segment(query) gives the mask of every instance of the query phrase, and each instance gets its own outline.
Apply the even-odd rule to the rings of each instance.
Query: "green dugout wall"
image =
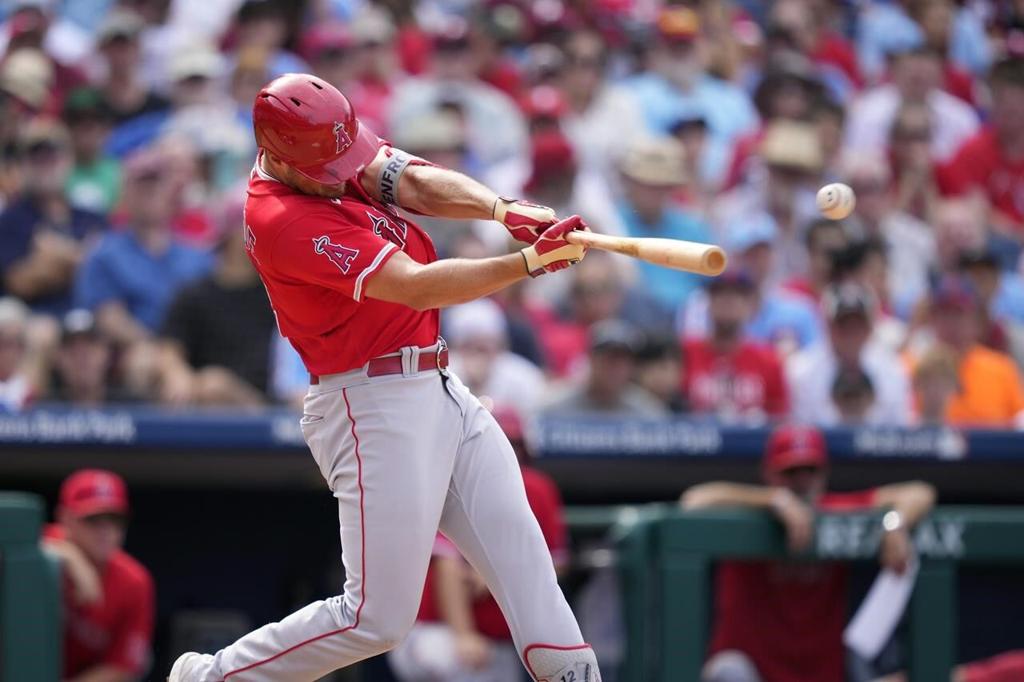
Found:
[[[46,558],[39,548],[40,531],[44,516],[43,501],[36,496],[18,493],[0,493],[0,682],[57,682],[60,672],[60,607],[58,566]]]

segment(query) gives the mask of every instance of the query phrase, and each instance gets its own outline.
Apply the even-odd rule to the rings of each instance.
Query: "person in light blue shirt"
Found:
[[[721,181],[728,167],[735,141],[741,135],[754,131],[758,124],[758,115],[749,95],[737,86],[709,75],[705,72],[696,44],[700,26],[696,13],[685,7],[668,7],[663,10],[657,22],[657,34],[653,37],[648,57],[648,71],[625,80],[625,86],[635,94],[649,131],[657,135],[668,134],[678,121],[697,111],[702,113],[707,123],[709,135],[707,151],[702,161],[701,178],[706,181]]]
[[[750,338],[772,346],[785,355],[795,350],[811,346],[823,337],[823,328],[817,311],[808,300],[770,283],[774,257],[774,244],[778,237],[778,232],[774,219],[765,212],[750,214],[746,219],[729,224],[725,234],[725,246],[735,267],[753,280],[757,287],[757,310],[747,325],[746,332]],[[680,335],[686,338],[704,338],[708,331],[707,294],[703,291],[695,293],[679,314],[677,324]]]
[[[161,325],[167,308],[175,293],[184,285],[208,273],[213,265],[213,255],[179,242],[172,233],[171,222],[178,206],[179,188],[166,152],[149,149],[130,157],[124,168],[124,201],[128,222],[127,229],[106,234],[86,257],[78,271],[75,286],[75,305],[93,311],[101,331],[124,344],[149,338]]]
[[[888,1],[876,0],[860,13],[856,30],[858,58],[862,72],[869,81],[879,81],[884,76],[887,56],[916,48],[925,42],[925,37],[919,24],[908,15],[903,3],[892,0]],[[949,38],[949,59],[960,68],[974,75],[983,75],[991,65],[992,53],[986,34],[983,20],[973,7],[963,7],[954,10]]]
[[[681,143],[673,138],[638,139],[628,150],[621,165],[624,195],[618,206],[619,215],[629,237],[658,237],[703,242],[710,242],[709,228],[699,217],[677,206],[672,200],[672,195],[686,183],[685,154]],[[637,265],[644,289],[661,305],[668,310],[676,310],[694,289],[700,287],[707,278],[638,261]]]

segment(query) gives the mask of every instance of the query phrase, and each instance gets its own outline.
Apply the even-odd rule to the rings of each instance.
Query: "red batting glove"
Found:
[[[543,231],[559,220],[553,209],[521,200],[499,197],[496,201],[492,212],[493,218],[503,224],[515,240],[531,244],[535,242]]]
[[[548,272],[552,272],[566,268],[582,260],[588,249],[584,246],[570,243],[565,238],[568,233],[574,230],[588,231],[589,229],[580,216],[574,215],[553,224],[543,231],[534,244],[521,250],[526,263],[527,271],[532,278]]]

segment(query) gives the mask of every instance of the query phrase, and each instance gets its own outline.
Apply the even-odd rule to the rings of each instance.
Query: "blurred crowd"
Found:
[[[249,111],[259,87],[283,72],[311,71],[340,87],[367,126],[399,148],[478,178],[501,193],[582,215],[596,232],[709,241],[727,247],[731,267],[713,280],[595,252],[567,273],[522,283],[487,299],[448,310],[442,322],[457,373],[481,397],[529,413],[546,404],[552,411],[702,415],[738,425],[790,417],[819,424],[940,424],[1024,426],[1024,398],[1019,369],[1024,361],[1024,3],[1011,0],[591,0],[304,0],[8,0],[0,32],[0,403],[11,412],[49,400],[87,406],[126,401],[250,407],[299,402],[309,381],[294,351],[279,336],[262,287],[241,248],[245,185],[256,153]],[[510,249],[500,225],[421,218],[444,257],[490,255]],[[813,201],[818,186],[845,181],[858,194],[855,212],[843,222],[821,219]]]

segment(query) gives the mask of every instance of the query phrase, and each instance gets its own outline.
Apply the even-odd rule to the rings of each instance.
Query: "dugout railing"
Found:
[[[643,507],[581,510],[573,514],[572,525],[593,529],[607,521],[615,538],[627,637],[626,658],[620,672],[622,682],[674,682],[697,679],[706,656],[713,594],[711,581],[714,564],[721,560],[795,559],[786,549],[783,527],[767,513],[735,509],[683,512],[668,504]],[[912,533],[921,565],[909,607],[909,682],[938,682],[948,679],[956,660],[957,618],[957,568],[965,564],[1024,564],[1024,507],[938,507]],[[876,561],[881,534],[880,514],[846,513],[818,515],[813,548],[797,560]]]

